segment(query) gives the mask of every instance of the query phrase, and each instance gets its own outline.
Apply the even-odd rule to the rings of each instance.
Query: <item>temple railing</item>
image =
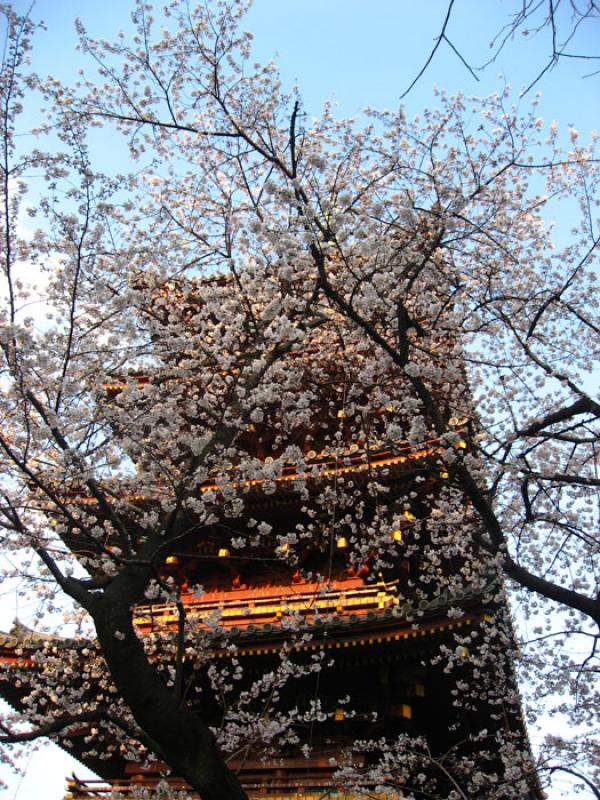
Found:
[[[191,596],[184,598],[184,605],[188,619],[204,620],[217,614],[221,625],[244,627],[256,623],[259,617],[262,621],[276,620],[287,614],[314,615],[345,614],[363,611],[384,609],[398,604],[397,588],[398,581],[365,585],[359,580],[337,581],[326,589],[321,583],[307,584],[296,587],[292,585],[273,586],[255,589],[208,592],[198,598]],[[144,630],[156,626],[162,628],[176,626],[178,622],[178,612],[175,605],[162,603],[136,606],[136,624]]]
[[[117,800],[152,800],[152,794],[157,782],[148,780],[140,781],[115,781],[110,784],[100,780],[78,780],[68,779],[65,800]],[[296,785],[290,789],[274,781],[267,786],[263,783],[259,784],[244,784],[250,800],[365,800],[365,795],[351,792],[336,791],[332,786],[304,787]],[[171,798],[178,800],[199,800],[199,795],[187,789],[184,783],[176,781],[170,781]],[[404,796],[395,791],[384,794],[378,793],[380,800],[400,800]]]

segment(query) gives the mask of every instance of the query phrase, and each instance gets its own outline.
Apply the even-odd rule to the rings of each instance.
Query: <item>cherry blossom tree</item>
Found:
[[[161,759],[205,798],[246,797],[225,759],[249,742],[300,741],[297,715],[277,708],[275,699],[287,684],[324,664],[297,662],[285,651],[277,668],[232,701],[222,727],[215,727],[186,696],[183,662],[192,653],[216,697],[228,692],[242,667],[235,659],[220,670],[206,665],[216,641],[229,646],[217,618],[208,633],[187,621],[176,581],[165,579],[163,564],[186,536],[210,538],[217,527],[233,530],[232,547],[258,553],[272,534],[268,525],[236,529],[248,499],[239,484],[257,482],[272,492],[290,464],[302,476],[294,490],[312,505],[312,515],[272,543],[275,558],[293,565],[306,541],[324,552],[343,531],[357,564],[377,550],[380,566],[418,556],[421,569],[410,591],[419,600],[486,586],[491,573],[503,573],[528,630],[520,659],[535,694],[553,697],[574,728],[591,730],[598,705],[595,684],[600,606],[597,568],[597,447],[599,408],[590,379],[597,357],[598,167],[594,141],[582,144],[573,128],[566,152],[536,113],[536,103],[522,116],[506,91],[482,100],[440,94],[418,120],[402,112],[368,112],[365,124],[336,119],[328,107],[318,119],[308,120],[299,95],[282,90],[275,66],[251,63],[251,36],[240,32],[244,2],[192,7],[176,1],[166,8],[167,27],[156,32],[150,6],[136,5],[134,40],[96,41],[80,26],[81,45],[99,74],[70,89],[50,80],[39,87],[52,106],[52,128],[61,139],[52,153],[22,154],[14,135],[28,86],[25,61],[34,24],[4,8],[9,37],[2,70],[2,219],[3,261],[1,459],[3,545],[51,604],[61,592],[73,601],[81,634],[40,659],[25,729],[6,721],[0,739],[7,744],[59,733],[63,739],[84,723],[122,752]],[[373,474],[359,491],[350,481],[312,487],[305,432],[333,452],[349,437],[369,448],[435,445],[435,469],[442,482],[405,544],[389,540],[415,502],[411,492],[391,498],[381,477]],[[98,126],[112,126],[125,138],[131,159],[141,167],[133,176],[106,176],[95,169],[86,136]],[[391,763],[403,774],[436,761],[421,742],[380,744],[381,761],[367,785],[390,785]],[[158,597],[176,603],[181,618],[175,637],[139,637],[131,609]],[[528,758],[506,742],[496,748],[506,766],[494,797],[523,797]],[[45,180],[46,193],[33,213],[44,221],[32,239],[21,237],[18,222],[32,169]],[[464,763],[453,772],[455,797],[480,797],[481,787]],[[265,460],[248,446],[248,430],[270,429],[275,456]],[[569,766],[591,788],[587,736],[580,739]],[[497,659],[498,641],[511,642],[506,620],[498,618],[480,652]],[[499,685],[481,688],[486,694],[513,691],[509,664]],[[463,644],[443,654],[449,670],[460,668]],[[339,769],[342,786],[365,781],[346,764]],[[24,270],[39,270],[41,286],[28,286]],[[50,691],[62,698],[61,711],[44,701]],[[550,770],[562,769],[554,751],[547,755]],[[323,714],[316,706],[302,722]]]

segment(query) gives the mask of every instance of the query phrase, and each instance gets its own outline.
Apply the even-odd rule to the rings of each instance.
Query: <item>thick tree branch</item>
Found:
[[[541,419],[526,426],[517,431],[518,436],[526,437],[535,435],[557,423],[566,421],[585,413],[594,413],[598,414],[597,405],[588,397],[584,396],[571,404],[548,414]]]
[[[3,731],[0,735],[0,743],[7,744],[13,744],[31,742],[44,737],[51,737],[58,734],[65,735],[68,728],[75,728],[74,733],[78,733],[77,728],[100,722],[106,722],[116,726],[129,736],[140,739],[140,730],[134,728],[131,724],[108,709],[104,708],[93,711],[76,714],[67,714],[56,717],[51,721],[28,731],[15,731],[0,723],[0,727]]]

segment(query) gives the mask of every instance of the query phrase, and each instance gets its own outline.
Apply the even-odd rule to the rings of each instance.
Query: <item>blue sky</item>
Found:
[[[378,108],[395,108],[401,95],[422,66],[440,30],[448,5],[444,0],[294,0],[256,0],[244,26],[255,34],[254,55],[257,60],[278,59],[285,87],[298,84],[308,114],[317,115],[325,99],[335,100],[340,116],[355,116],[367,105]],[[510,83],[516,91],[529,83],[544,66],[549,54],[549,31],[534,37],[518,35],[476,82],[447,44],[443,44],[428,71],[404,101],[410,114],[417,113],[433,101],[433,87],[470,94],[486,95]],[[47,30],[37,34],[32,66],[43,75],[50,73],[65,80],[74,79],[78,68],[85,65],[75,48],[73,20],[78,14],[91,34],[111,38],[120,29],[128,29],[128,0],[36,0],[32,15],[46,22]],[[570,60],[547,74],[536,87],[542,94],[539,114],[549,122],[556,119],[564,132],[571,125],[579,129],[583,142],[599,124],[600,76],[584,79],[580,76],[594,70],[594,63]],[[520,6],[520,0],[456,0],[447,34],[455,46],[475,67],[490,57],[489,42],[508,20],[508,14]],[[69,763],[59,750],[48,749],[32,757],[24,780],[12,779],[0,768],[0,776],[11,781],[5,796],[11,800],[58,800],[64,796],[64,776],[74,770],[83,777],[85,771],[77,764]],[[582,29],[577,48],[591,52],[598,39],[598,27]],[[31,0],[13,0],[12,5],[17,12],[28,11]],[[15,607],[15,597],[1,598],[9,601],[11,615]]]
[[[325,99],[335,99],[341,116],[354,115],[363,107],[392,108],[421,67],[441,27],[448,0],[426,0],[420,3],[402,0],[255,0],[245,27],[254,33],[256,59],[278,58],[285,86],[299,84],[308,112],[316,115]],[[405,101],[409,111],[415,113],[431,102],[433,86],[472,94],[488,94],[507,82],[517,89],[528,84],[543,67],[548,56],[549,30],[535,36],[517,35],[497,60],[476,81],[444,42],[427,73]],[[34,65],[42,72],[66,78],[74,77],[82,57],[74,51],[73,19],[78,15],[91,33],[109,38],[129,24],[129,2],[125,0],[35,0],[33,15],[45,21],[48,31],[38,33]],[[563,125],[574,124],[583,134],[597,127],[600,95],[600,77],[581,80],[581,75],[593,70],[595,62],[564,61],[541,80],[537,88],[543,93],[542,114],[549,120],[557,118]],[[509,13],[520,6],[520,0],[456,0],[447,34],[460,53],[475,66],[489,58],[491,38],[507,23]],[[583,26],[574,49],[600,52],[594,41],[598,28]],[[27,10],[31,0],[12,0],[16,11]]]

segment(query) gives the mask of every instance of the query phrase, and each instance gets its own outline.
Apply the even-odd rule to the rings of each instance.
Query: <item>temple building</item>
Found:
[[[238,440],[239,447],[266,466],[278,462],[291,441],[302,456],[264,477],[246,477],[233,462],[200,483],[196,491],[218,496],[227,480],[228,503],[237,491],[243,499],[237,518],[231,513],[198,536],[192,526],[166,554],[161,569],[161,582],[177,589],[177,601],[159,593],[134,609],[138,635],[174,653],[183,613],[189,634],[188,653],[176,678],[186,702],[200,709],[204,720],[218,731],[231,705],[240,713],[240,696],[290,662],[294,676],[273,685],[260,721],[281,715],[295,721],[277,741],[244,742],[225,756],[252,800],[345,800],[361,796],[360,789],[392,798],[413,797],[420,784],[440,799],[450,797],[455,782],[472,780],[464,765],[477,763],[483,781],[478,797],[513,798],[509,785],[504,796],[498,788],[511,753],[529,750],[512,672],[510,626],[500,578],[470,540],[463,549],[436,554],[445,526],[458,522],[430,519],[442,496],[451,495],[467,540],[476,516],[466,501],[457,504],[455,487],[440,455],[445,446],[432,434],[418,441],[386,435],[389,416],[395,414],[393,376],[380,403],[369,399],[369,423],[354,424],[344,374],[335,361],[325,365],[317,347],[303,354],[306,384],[320,387],[309,415],[283,437],[273,421],[281,411],[266,407],[263,418],[249,424]],[[67,800],[138,796],[140,791],[167,785],[167,797],[187,788],[158,761],[135,759],[126,745],[106,749],[104,738],[96,745],[89,727],[71,734],[63,744],[99,776],[98,781],[69,780]],[[11,676],[40,669],[39,655],[61,654],[61,641],[19,627],[0,637],[0,693],[17,708],[30,690]],[[382,753],[367,743],[408,741],[415,741],[414,772],[390,760],[377,772]],[[107,399],[116,403],[155,379],[139,371],[106,387]],[[457,455],[469,450],[472,431],[468,417],[451,419]],[[85,560],[85,547],[73,532],[62,537],[77,556]],[[357,513],[367,529],[377,517],[376,536],[356,536]],[[219,669],[231,677],[227,698],[220,695]],[[152,510],[154,499],[147,495],[130,498],[140,508]],[[84,643],[71,658],[82,664],[93,645]],[[541,797],[533,776],[524,798]],[[386,512],[380,511],[372,487],[386,497]],[[190,651],[202,641],[201,659]],[[382,513],[388,513],[390,527],[381,524]],[[470,558],[477,567],[464,568]]]

